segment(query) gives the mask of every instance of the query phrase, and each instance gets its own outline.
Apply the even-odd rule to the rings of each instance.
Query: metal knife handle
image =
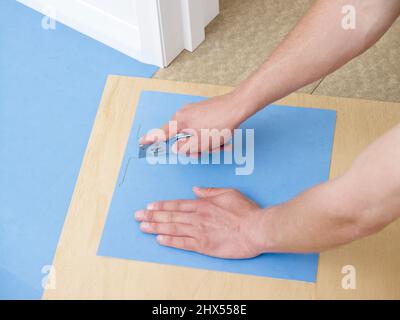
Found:
[[[185,138],[189,138],[193,136],[192,134],[188,134],[188,133],[183,132],[178,134],[174,137],[174,141],[175,140],[177,141]]]
[[[183,132],[178,134],[177,134],[175,138],[176,138],[176,140],[184,139],[185,138],[189,138],[193,136],[194,135],[187,133]]]

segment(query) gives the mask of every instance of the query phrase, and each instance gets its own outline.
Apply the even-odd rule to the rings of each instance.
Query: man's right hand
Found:
[[[180,133],[190,133],[192,137],[179,140],[173,147],[172,151],[176,152],[194,155],[198,154],[203,151],[211,151],[215,149],[219,149],[222,145],[230,140],[234,129],[238,127],[241,122],[245,120],[241,115],[240,106],[232,93],[215,97],[198,103],[194,103],[186,105],[175,113],[169,123],[166,123],[161,129],[164,133],[167,140]],[[159,135],[151,132],[140,138],[140,144],[149,144],[159,140]],[[175,121],[176,125],[170,125],[171,121]]]

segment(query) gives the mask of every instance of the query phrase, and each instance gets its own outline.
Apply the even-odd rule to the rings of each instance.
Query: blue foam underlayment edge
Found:
[[[55,30],[42,30],[41,25],[43,15],[14,0],[0,0],[0,102],[0,124],[3,120],[5,125],[0,125],[0,159],[6,161],[9,167],[5,168],[4,162],[0,169],[0,199],[0,299],[40,299],[42,292],[41,281],[45,275],[41,273],[41,265],[51,264],[80,168],[108,74],[116,74],[128,76],[151,77],[158,67],[143,64],[58,22]],[[26,237],[29,241],[17,239],[24,236],[24,230],[36,230],[40,233]],[[52,157],[54,162],[59,163],[60,170],[45,166]],[[48,189],[44,195],[38,194],[36,189],[44,185]],[[48,228],[35,225],[35,217],[43,224],[48,224]],[[30,206],[23,203],[35,199],[40,205],[34,203]],[[53,118],[58,121],[65,116],[65,122],[50,123]],[[49,209],[58,214],[39,214]],[[24,185],[33,181],[31,192]],[[60,148],[53,147],[56,141],[62,142]],[[40,160],[38,168],[29,163]],[[53,190],[68,190],[57,195]],[[26,208],[30,208],[31,214],[24,219],[27,212]],[[73,123],[69,123],[68,115],[72,116]],[[47,138],[52,145],[44,145]],[[37,119],[37,114],[48,117]],[[37,247],[39,243],[45,244],[44,248]],[[44,169],[48,176],[38,171]],[[20,219],[15,213],[23,213]],[[68,130],[73,130],[70,138]],[[37,141],[44,137],[44,142]],[[69,186],[61,186],[64,182]],[[38,195],[37,200],[32,194]],[[35,150],[35,145],[41,148]],[[21,244],[14,243],[21,240]],[[32,217],[35,213],[40,215]]]
[[[0,300],[12,300],[16,299],[20,300],[31,299],[39,299],[41,296],[41,292],[18,278],[18,276],[0,267]]]

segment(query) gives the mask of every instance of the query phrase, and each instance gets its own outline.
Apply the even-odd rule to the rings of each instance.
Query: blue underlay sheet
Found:
[[[42,15],[12,0],[0,0],[0,299],[39,299],[43,292],[42,279],[47,276],[45,265],[51,265],[91,130],[108,73],[149,78],[158,67],[142,64],[57,22],[55,31],[42,29]]]
[[[265,254],[252,259],[236,260],[228,260],[210,257],[199,254],[161,246],[157,243],[154,235],[144,234],[139,229],[139,223],[135,221],[133,215],[136,210],[144,209],[148,203],[160,200],[193,199],[192,186],[236,188],[265,208],[290,199],[306,189],[328,179],[336,117],[336,111],[280,106],[269,106],[242,124],[241,129],[254,129],[254,169],[250,175],[236,175],[237,161],[230,164],[184,164],[180,161],[176,164],[149,164],[146,159],[138,159],[138,138],[149,130],[160,126],[169,120],[174,113],[185,104],[206,99],[201,97],[155,92],[143,92],[137,110],[133,126],[107,218],[97,255],[197,268],[311,282],[315,282],[318,262],[318,254]],[[243,146],[242,154],[247,156]]]

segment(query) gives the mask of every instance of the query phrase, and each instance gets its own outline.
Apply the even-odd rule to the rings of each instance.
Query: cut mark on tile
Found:
[[[120,182],[118,186],[120,187],[124,184],[127,172],[132,158],[131,155],[128,159],[127,163],[124,170],[124,173]]]
[[[314,94],[314,93],[322,83],[324,81],[325,77],[324,77],[322,78],[321,78],[315,87],[314,87],[310,93],[310,94]]]

